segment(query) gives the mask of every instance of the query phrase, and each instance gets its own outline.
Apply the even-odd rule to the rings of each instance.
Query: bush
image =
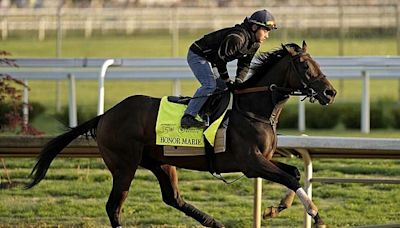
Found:
[[[285,105],[280,116],[278,124],[278,128],[292,129],[296,129],[298,125],[298,109],[296,104],[289,104]]]
[[[7,103],[0,103],[0,126],[5,126],[7,125],[7,121],[6,114],[10,112],[11,110],[11,106]]]
[[[400,106],[398,105],[392,107],[391,112],[393,119],[392,126],[395,128],[399,129],[400,127]]]
[[[390,105],[386,102],[379,101],[370,104],[370,128],[374,129],[383,128],[387,128],[393,125],[393,120],[392,113],[386,110],[390,109]],[[348,103],[342,105],[341,109],[342,117],[341,119],[347,129],[359,129],[361,126],[361,104],[357,103]]]
[[[341,114],[340,120],[344,125],[347,129],[360,129],[361,124],[360,119],[361,118],[360,115],[361,112],[360,105],[359,103],[347,103],[345,104],[341,104],[339,109]]]
[[[339,107],[334,105],[332,106],[322,106],[315,104],[306,105],[306,122],[307,128],[324,129],[329,128],[333,128],[339,123],[340,115],[338,108]],[[298,104],[290,104],[285,106],[280,117],[278,126],[279,128],[296,129],[298,126]]]
[[[361,103],[336,103],[329,106],[322,106],[315,104],[306,104],[306,127],[316,129],[326,129],[333,128],[342,123],[348,129],[360,129],[361,123]],[[370,125],[371,129],[394,127],[395,128],[400,128],[400,105],[391,100],[380,100],[377,102],[370,103]],[[280,117],[278,127],[281,128],[285,128],[296,129],[298,125],[298,109],[297,104],[287,104],[284,108]]]
[[[42,114],[46,111],[46,109],[44,105],[38,102],[30,102],[29,105],[30,105],[29,116],[30,121],[32,121],[37,117]]]
[[[45,106],[37,102],[33,102],[29,104],[30,108],[29,109],[29,121],[31,121],[35,119],[38,116],[44,113],[45,111]],[[0,103],[0,125],[7,125],[7,122],[6,113],[8,113],[11,111],[12,105],[9,103]],[[22,111],[22,104],[18,104],[18,109]]]
[[[387,116],[384,115],[384,107],[383,105],[379,103],[375,104],[373,103],[370,108],[370,128],[374,129],[381,128],[387,128],[390,124],[390,122]]]
[[[77,108],[77,115],[78,123],[82,123],[97,116],[96,111],[92,110],[87,110],[83,111],[83,107],[79,106]],[[69,110],[67,106],[64,106],[61,112],[54,115],[55,118],[59,121],[65,126],[69,126]]]
[[[340,116],[339,113],[338,106],[333,105],[331,106],[323,106],[317,105],[313,104],[315,105],[307,105],[306,108],[306,127],[308,128],[321,129],[328,129],[333,128],[338,125]]]

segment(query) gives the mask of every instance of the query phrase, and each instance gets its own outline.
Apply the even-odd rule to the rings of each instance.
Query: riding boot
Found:
[[[186,114],[182,117],[181,122],[181,127],[184,128],[196,127],[197,128],[203,128],[205,127],[205,123],[196,119],[194,116],[187,114]]]

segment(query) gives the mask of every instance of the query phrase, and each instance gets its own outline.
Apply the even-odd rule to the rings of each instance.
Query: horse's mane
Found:
[[[255,62],[252,63],[251,68],[251,73],[248,79],[242,84],[244,85],[238,85],[238,87],[245,87],[253,84],[258,81],[261,77],[265,76],[268,71],[277,63],[283,58],[290,53],[285,49],[287,48],[291,48],[297,53],[298,53],[302,51],[301,47],[294,43],[289,43],[287,44],[281,46],[283,47],[272,49],[271,51],[265,52],[261,52],[259,56],[256,57]]]

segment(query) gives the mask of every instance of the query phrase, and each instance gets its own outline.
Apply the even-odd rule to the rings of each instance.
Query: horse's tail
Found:
[[[88,133],[94,138],[96,137],[96,129],[101,116],[98,116],[78,126],[73,128],[67,132],[63,134],[58,136],[47,143],[42,149],[37,162],[32,171],[29,177],[32,178],[31,182],[26,185],[27,189],[31,188],[40,182],[44,178],[49,167],[51,163],[54,159],[62,150],[64,148],[72,141],[79,136]]]

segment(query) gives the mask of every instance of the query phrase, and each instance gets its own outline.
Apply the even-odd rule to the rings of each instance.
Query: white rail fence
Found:
[[[40,40],[45,39],[47,31],[56,31],[60,26],[63,31],[84,31],[85,37],[90,37],[95,29],[103,32],[119,30],[129,34],[142,30],[157,29],[167,29],[173,32],[180,29],[217,29],[241,22],[245,16],[250,15],[256,8],[234,8],[125,8],[78,8],[8,9],[0,9],[0,31],[2,39],[7,39],[10,32],[19,31],[36,31]],[[394,5],[374,5],[370,6],[350,5],[324,6],[272,6],[267,8],[275,15],[280,27],[285,28],[305,29],[310,28],[337,28],[345,30],[353,28],[395,28],[400,29],[400,4]]]
[[[304,188],[309,197],[312,198],[312,183],[318,182],[323,183],[359,183],[370,184],[374,183],[393,184],[400,184],[400,179],[374,178],[342,178],[320,177],[313,177],[313,165],[312,161],[316,159],[330,159],[334,158],[347,159],[400,159],[400,139],[382,138],[362,138],[340,137],[334,137],[298,136],[278,136],[278,140],[277,151],[282,154],[291,154],[296,155],[302,158],[304,163]],[[304,228],[311,228],[311,218],[305,211],[304,216]],[[400,224],[390,224],[389,226],[381,225],[375,225],[370,227],[400,227]],[[257,179],[255,185],[261,186],[261,179]],[[255,216],[255,221],[260,221],[260,218]],[[255,198],[255,203],[262,200]],[[255,191],[261,187],[255,187]],[[259,194],[255,193],[255,197]]]
[[[104,79],[110,80],[114,79],[139,80],[173,80],[173,87],[171,93],[174,95],[180,95],[180,80],[185,79],[195,79],[184,58],[134,58],[112,59],[88,58],[19,58],[15,61],[19,66],[18,68],[0,65],[0,73],[11,75],[19,79],[27,81],[32,80],[58,80],[69,79],[69,95],[70,125],[75,127],[76,123],[75,79],[90,79],[99,81],[99,88],[98,113],[100,114],[104,109]],[[369,83],[370,79],[387,79],[400,78],[400,57],[318,57],[314,58],[321,64],[322,71],[327,75],[329,79],[355,79],[362,80],[361,117],[361,131],[367,134],[370,130],[370,98]],[[299,102],[299,131],[305,131],[305,106],[304,102]],[[231,75],[235,75],[235,61],[227,65]],[[29,97],[26,95],[26,102]]]

